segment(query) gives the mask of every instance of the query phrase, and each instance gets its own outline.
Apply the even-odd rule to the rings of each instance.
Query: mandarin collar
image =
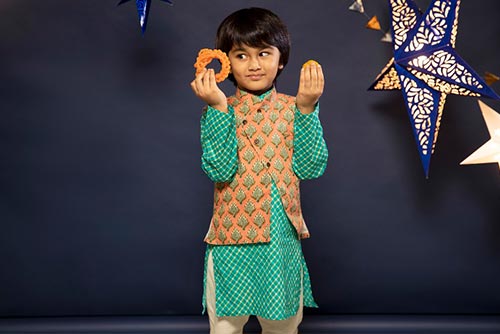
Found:
[[[261,102],[265,100],[270,101],[272,100],[276,93],[276,90],[274,86],[267,91],[259,95],[256,95],[246,91],[239,88],[237,88],[235,96],[240,100],[252,98],[254,100]]]

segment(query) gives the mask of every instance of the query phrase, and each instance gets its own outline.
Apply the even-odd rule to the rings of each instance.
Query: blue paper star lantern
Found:
[[[138,13],[141,28],[142,34],[144,34],[146,30],[151,3],[152,0],[136,0],[136,5]],[[129,0],[122,0],[116,5],[120,5],[122,4],[131,1]],[[160,0],[171,4],[172,4],[172,2],[168,0]]]
[[[437,140],[440,123],[447,95],[451,94],[480,97],[481,96],[498,99],[500,98],[484,81],[454,50],[456,40],[460,0],[433,0],[426,12],[422,14],[412,0],[389,0],[392,18],[391,22],[394,52],[394,56],[382,71],[369,89],[374,90],[402,90],[426,178],[429,174],[430,160]]]

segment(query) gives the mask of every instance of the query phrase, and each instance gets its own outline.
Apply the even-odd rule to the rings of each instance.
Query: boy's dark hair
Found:
[[[260,47],[275,46],[280,52],[280,64],[283,68],[277,70],[277,78],[282,70],[288,62],[291,42],[286,26],[277,15],[267,9],[259,8],[245,8],[237,11],[231,14],[222,21],[217,31],[215,47],[227,53],[235,46],[245,44],[252,47]],[[236,84],[234,77],[231,73],[228,79]]]

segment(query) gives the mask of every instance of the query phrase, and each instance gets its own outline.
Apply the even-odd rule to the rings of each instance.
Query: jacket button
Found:
[[[247,120],[243,120],[242,123],[244,125],[248,124],[247,123]]]
[[[254,142],[257,146],[260,142],[259,139],[255,139]]]
[[[271,165],[270,161],[269,163],[268,161],[266,164],[267,167],[270,167]]]
[[[256,111],[259,113],[263,112],[262,111],[262,109],[260,108]]]

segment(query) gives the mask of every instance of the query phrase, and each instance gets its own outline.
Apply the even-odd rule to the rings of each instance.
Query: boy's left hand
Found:
[[[314,112],[315,105],[318,101],[323,92],[324,86],[324,77],[321,66],[318,64],[309,64],[301,69],[298,93],[297,92],[296,99],[296,104],[298,109],[304,114],[308,114]]]

